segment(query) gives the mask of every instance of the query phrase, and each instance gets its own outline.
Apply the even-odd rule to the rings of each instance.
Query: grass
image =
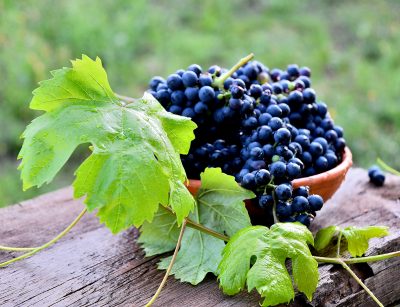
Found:
[[[291,62],[309,66],[313,72],[313,85],[322,100],[327,102],[337,123],[343,126],[357,165],[367,167],[379,156],[396,168],[400,168],[399,142],[400,138],[400,109],[399,105],[400,61],[398,54],[400,47],[400,3],[396,1],[316,1],[255,0],[241,1],[206,0],[202,1],[121,1],[77,1],[14,1],[0,0],[0,70],[2,77],[0,90],[0,206],[16,202],[72,182],[72,174],[64,171],[59,180],[50,186],[22,193],[15,161],[21,142],[19,135],[36,113],[28,109],[31,93],[39,81],[51,77],[48,71],[69,65],[69,60],[87,54],[92,57],[101,56],[106,66],[112,87],[120,94],[140,97],[152,75],[165,75],[195,62],[205,67],[214,64],[229,66],[245,54],[254,52],[257,59],[272,67],[284,67]]]

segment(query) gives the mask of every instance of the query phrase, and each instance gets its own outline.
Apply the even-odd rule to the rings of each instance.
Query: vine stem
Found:
[[[353,258],[347,259],[341,258],[321,257],[317,256],[313,256],[316,261],[326,263],[340,264],[340,260],[348,264],[371,262],[379,261],[396,257],[400,257],[400,251],[396,251],[396,252],[387,253],[379,255],[362,257]]]
[[[336,255],[339,259],[340,255],[340,252],[342,233],[340,230],[339,233],[337,243],[337,251]]]
[[[184,219],[183,223],[182,223],[180,232],[176,246],[170,263],[165,274],[163,279],[156,292],[149,302],[144,306],[149,307],[155,302],[155,301],[161,292],[166,282],[174,264],[177,256],[178,251],[180,247],[187,222],[187,219]]]
[[[349,273],[357,282],[370,296],[377,304],[378,306],[383,307],[385,306],[379,301],[379,300],[372,292],[362,281],[354,272],[343,260],[339,259],[339,263],[341,264],[343,268],[347,270]]]
[[[20,256],[2,263],[0,263],[0,267],[3,267],[18,261],[29,257],[39,252],[44,249],[45,249],[55,243],[67,234],[79,221],[87,211],[86,207],[78,216],[67,228],[54,238],[48,242],[39,247],[35,248],[29,252],[24,254]],[[15,250],[15,248],[8,248],[8,250]]]
[[[186,218],[186,222],[188,227],[195,229],[215,237],[226,242],[230,241],[229,240],[229,237],[226,236],[213,230],[202,225],[194,221],[189,218]],[[173,212],[171,208],[162,206],[167,212],[174,216],[176,216],[174,212]]]
[[[0,244],[0,250],[7,251],[21,252],[26,251],[31,251],[36,249],[39,247],[15,247],[1,246]]]
[[[223,84],[227,78],[228,78],[237,70],[251,60],[254,56],[254,55],[255,54],[251,53],[245,57],[241,59],[228,71],[221,76],[215,79],[213,83],[213,85],[220,88],[223,87]]]
[[[313,256],[316,261],[323,263],[328,263],[339,264],[345,269],[349,272],[349,273],[357,282],[370,296],[379,306],[384,306],[379,300],[354,272],[347,264],[377,261],[391,258],[400,256],[400,251],[396,251],[398,252],[394,252],[380,255],[364,257],[353,258],[349,259],[323,257]]]
[[[395,175],[400,176],[400,172],[391,167],[382,160],[379,158],[378,157],[377,162],[384,170],[385,170]]]

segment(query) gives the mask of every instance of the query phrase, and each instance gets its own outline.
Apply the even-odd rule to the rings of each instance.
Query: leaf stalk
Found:
[[[189,227],[198,230],[204,233],[208,234],[226,242],[230,241],[229,240],[229,237],[215,231],[198,223],[194,221],[189,218],[186,219],[187,225]],[[162,206],[166,211],[175,216],[175,214],[172,210],[171,208]]]

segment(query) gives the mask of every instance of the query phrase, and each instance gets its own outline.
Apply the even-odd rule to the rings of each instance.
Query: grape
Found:
[[[182,88],[183,86],[182,79],[180,75],[176,74],[171,74],[167,79],[167,86],[172,90],[178,90]]]
[[[308,197],[308,201],[310,205],[310,206],[314,211],[318,211],[322,208],[323,204],[323,200],[321,196],[317,195],[311,195]]]
[[[308,197],[309,195],[309,187],[305,186],[302,186],[298,188],[293,191],[293,195],[295,196],[299,196]]]
[[[368,169],[368,175],[370,179],[371,183],[375,184],[374,185],[379,187],[383,185],[385,180],[385,175],[378,166],[374,165]]]
[[[275,188],[275,192],[278,199],[282,201],[287,201],[292,195],[292,188],[290,185],[286,184],[280,184]]]
[[[266,110],[266,112],[270,114],[271,116],[276,117],[281,117],[282,115],[282,109],[277,105],[271,104],[273,105],[268,106]]]
[[[187,107],[189,108],[185,108],[182,112],[182,116],[191,117],[189,118],[194,118],[196,115],[195,110],[194,112],[193,108]]]
[[[302,214],[298,215],[295,219],[298,223],[299,222],[308,227],[309,226],[310,226],[311,221],[309,216],[306,214]]]
[[[156,76],[152,78],[149,83],[149,88],[153,90],[154,91],[158,90],[157,89],[157,87],[160,83],[162,83],[160,84],[165,83],[165,79],[159,76]]]
[[[211,77],[212,76],[206,75],[201,75],[199,78],[199,83],[201,87],[207,86],[211,86],[213,81]]]
[[[259,199],[259,206],[262,208],[266,208],[274,205],[274,201],[272,196],[267,194],[266,195],[262,195]]]
[[[187,71],[183,73],[182,77],[182,81],[185,87],[193,87],[197,84],[198,80],[198,77],[196,73],[192,71]]]
[[[187,70],[189,71],[193,71],[198,77],[201,74],[202,70],[201,66],[197,64],[193,64],[189,66]]]
[[[279,217],[289,217],[292,213],[292,209],[290,204],[286,202],[280,201],[279,200],[276,206],[276,213],[277,213]]]
[[[255,175],[255,180],[257,185],[259,186],[263,186],[267,184],[268,184],[271,179],[270,172],[264,169],[260,169],[262,170],[257,171]]]
[[[194,107],[194,111],[198,114],[202,114],[207,112],[208,110],[208,106],[203,102],[201,101],[197,103],[196,104]]]
[[[206,102],[206,103],[211,101],[215,98],[215,94],[213,88],[209,86],[203,86],[199,91],[198,96],[199,94],[199,97],[202,102]]]
[[[309,208],[309,203],[306,197],[302,196],[297,196],[293,198],[292,204],[292,208],[294,212],[300,213],[308,210]]]
[[[281,162],[282,161],[278,161],[273,163],[270,165],[270,171],[271,175],[277,178],[281,178],[285,176],[286,171],[286,167],[285,163]]]
[[[283,121],[278,117],[273,117],[269,120],[268,124],[271,128],[274,132],[275,131],[283,127]]]
[[[291,134],[289,130],[285,128],[279,128],[274,134],[274,139],[276,143],[287,144],[289,144],[291,136]]]
[[[187,87],[184,92],[188,100],[195,101],[198,97],[198,92],[199,92],[198,88],[194,87]]]
[[[255,181],[255,177],[253,173],[249,173],[245,175],[244,175],[241,183],[243,187],[251,189],[251,188],[255,186],[256,182]]]
[[[293,162],[289,162],[286,167],[286,170],[289,177],[294,179],[299,177],[301,174],[301,167],[297,164]]]

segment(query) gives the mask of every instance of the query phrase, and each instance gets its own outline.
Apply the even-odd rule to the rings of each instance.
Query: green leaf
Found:
[[[218,268],[219,274],[218,278],[224,293],[230,295],[238,294],[245,286],[247,274],[250,269],[251,260],[252,256],[257,254],[257,251],[261,250],[264,246],[261,237],[265,235],[266,236],[269,231],[267,227],[261,226],[254,226],[245,228],[239,231],[233,236],[230,239],[223,251],[223,258]]]
[[[398,176],[400,176],[400,172],[395,169],[391,167],[382,160],[379,158],[378,157],[377,162],[382,168],[388,172]]]
[[[201,187],[196,198],[198,203],[202,221],[212,221],[209,226],[214,230],[220,232],[224,232],[229,236],[234,235],[238,230],[251,225],[250,219],[246,208],[243,203],[244,200],[254,198],[256,194],[239,186],[233,177],[222,173],[221,168],[207,168],[201,175]]]
[[[327,247],[335,235],[340,229],[336,226],[328,226],[328,227],[320,229],[317,233],[315,238],[315,242],[314,246],[317,251],[319,251]]]
[[[376,238],[383,237],[389,234],[388,231],[388,227],[382,226],[371,226],[360,228],[352,226],[343,229],[342,232],[348,243],[348,250],[353,257],[361,256],[367,251],[369,244],[369,240],[372,238]]]
[[[280,223],[273,225],[270,229],[260,226],[253,226],[242,230],[230,239],[223,252],[223,258],[219,266],[219,282],[225,293],[234,295],[244,288],[246,280],[249,293],[254,287],[265,299],[261,305],[265,306],[274,305],[290,302],[294,297],[294,291],[291,278],[286,268],[285,261],[288,257],[292,259],[292,269],[294,281],[299,291],[304,293],[310,301],[317,286],[319,277],[318,266],[309,249],[308,244],[313,244],[313,236],[306,227],[297,223]],[[256,257],[254,265],[250,268],[252,257]]]
[[[243,200],[255,197],[253,193],[240,187],[236,182],[233,177],[225,174],[218,168],[208,168],[201,175],[201,179],[202,185],[196,198],[197,204],[193,213],[189,216],[192,220],[218,232],[232,235],[241,229],[251,225],[250,218],[243,202]],[[209,235],[193,229],[187,228],[184,233],[180,249],[171,272],[177,278],[183,281],[193,284],[197,284],[202,281],[207,273],[211,273],[216,274],[218,265],[221,259],[221,253],[226,243]],[[169,244],[170,242],[160,233],[168,231],[170,224],[166,222],[162,227],[157,225],[157,221],[161,223],[160,219],[156,219],[150,224],[145,224],[141,229],[141,242],[146,250],[163,252],[172,249]],[[170,257],[162,260],[159,265],[159,269],[166,269],[170,262]],[[166,242],[164,244],[160,242],[157,247],[154,242],[157,240]]]
[[[143,98],[129,104],[123,102],[112,92],[100,59],[92,60],[84,55],[81,60],[72,61],[72,68],[65,68],[52,72],[53,78],[40,83],[40,87],[34,91],[31,108],[46,111],[29,125],[23,135],[24,143],[19,156],[22,161],[20,166],[24,189],[50,182],[80,144],[91,143],[92,153],[76,171],[76,179],[73,184],[75,197],[86,196],[85,203],[90,211],[97,209],[99,218],[115,233],[131,226],[140,226],[145,221],[151,221],[160,204],[171,206],[178,216],[178,224],[193,209],[194,200],[184,186],[186,175],[179,156],[188,152],[196,125],[189,119],[168,113],[151,95],[145,94]]]
[[[188,282],[194,285],[196,285],[202,281],[209,272],[215,274],[219,263],[221,259],[221,253],[225,245],[225,243],[221,240],[199,231],[191,228],[186,228],[182,241],[180,249],[177,255],[175,263],[171,271],[171,275],[183,282]],[[196,222],[201,223],[201,220],[198,207],[196,204],[194,212],[190,216],[191,219]],[[161,269],[167,269],[171,261],[171,257],[168,257],[161,260],[158,266]]]
[[[179,236],[179,229],[177,225],[176,217],[170,213],[161,205],[160,208],[156,213],[152,222],[153,223],[144,222],[140,229],[141,233],[139,237],[138,242],[142,245],[147,256],[151,256],[168,252],[174,250]]]

